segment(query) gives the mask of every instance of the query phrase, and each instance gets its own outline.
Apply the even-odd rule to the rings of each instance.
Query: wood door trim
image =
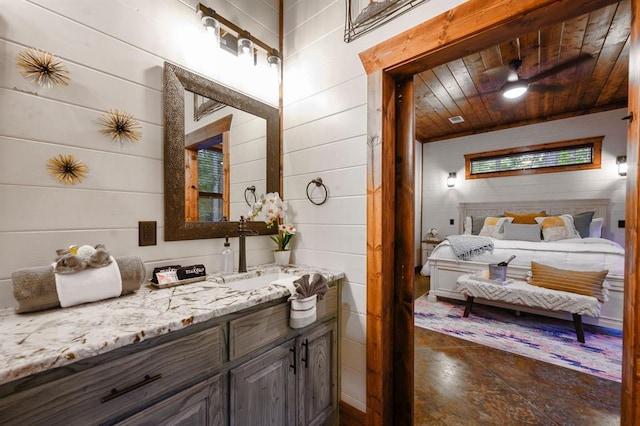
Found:
[[[628,123],[627,146],[627,185],[625,213],[625,262],[623,336],[621,415],[621,425],[640,424],[640,379],[638,375],[638,362],[640,342],[638,333],[640,318],[640,312],[637,308],[640,303],[638,265],[640,261],[639,244],[640,215],[638,211],[639,207],[638,167],[640,160],[639,148],[640,132],[640,112],[637,107],[640,103],[640,65],[638,61],[640,57],[640,22],[637,17],[640,12],[640,0],[631,0],[632,14],[630,45],[628,101],[629,114],[634,118]]]
[[[493,44],[512,34],[517,35],[529,27],[586,13],[617,2],[609,0],[522,0],[518,3],[507,0],[469,0],[468,2],[362,52],[360,56],[368,76],[367,127],[368,134],[367,207],[367,425],[393,424],[393,419],[410,417],[413,413],[413,388],[408,389],[407,375],[413,376],[413,365],[408,364],[408,349],[394,346],[397,341],[406,341],[407,336],[397,338],[399,333],[413,336],[413,324],[402,321],[399,297],[409,291],[412,284],[395,278],[396,240],[401,236],[394,234],[396,208],[395,187],[406,187],[408,182],[396,182],[395,167],[397,120],[407,120],[407,117],[397,117],[395,109],[395,83],[427,68],[442,64]],[[640,258],[636,252],[640,222],[637,185],[638,145],[640,112],[636,112],[638,118],[631,123],[629,134],[626,216],[626,240],[628,257],[626,261],[622,401],[621,424],[640,424],[640,378],[635,376],[639,342],[636,333],[640,319],[636,306],[640,301],[640,293],[635,291],[638,282],[637,265]],[[630,109],[638,104],[638,81],[633,81],[630,71],[629,101]],[[636,22],[632,27],[632,52],[636,50],[638,31]],[[631,0],[634,20],[640,11],[639,0]],[[396,365],[404,365],[408,369],[394,370]],[[398,393],[404,383],[406,391]],[[403,328],[396,327],[396,320]]]

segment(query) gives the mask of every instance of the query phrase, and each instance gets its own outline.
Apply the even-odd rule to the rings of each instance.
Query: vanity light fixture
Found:
[[[626,176],[627,174],[628,165],[627,164],[627,160],[626,156],[619,156],[616,158],[616,162],[618,166],[618,174],[621,176]]]
[[[207,34],[214,38],[215,46],[219,48],[220,42],[220,38],[221,34],[220,29],[220,24],[218,20],[213,16],[209,16],[203,15],[201,19],[201,23],[205,28]]]
[[[237,41],[238,49],[238,56],[247,62],[252,63],[250,64],[255,65],[255,61],[254,44],[250,37],[251,37],[250,33],[243,31],[242,37],[238,38],[238,43]]]
[[[448,174],[447,181],[447,187],[452,188],[455,186],[456,180],[456,172],[451,172]]]
[[[206,28],[207,32],[213,33],[216,38],[217,45],[222,47],[240,57],[247,57],[247,61],[251,61],[253,65],[257,65],[257,49],[263,49],[266,53],[267,63],[272,67],[279,67],[282,60],[281,55],[277,49],[270,46],[252,35],[247,31],[221,16],[212,9],[200,3],[197,4],[196,11],[200,17],[202,25]]]
[[[270,67],[270,68],[278,70],[280,66],[281,60],[278,51],[275,49],[273,49],[272,52],[267,55],[267,61]]]

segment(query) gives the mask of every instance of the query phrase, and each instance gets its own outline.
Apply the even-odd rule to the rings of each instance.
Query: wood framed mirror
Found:
[[[165,241],[217,238],[228,236],[237,236],[238,220],[250,210],[245,190],[252,186],[258,189],[257,193],[280,192],[280,171],[281,167],[279,114],[278,109],[170,63],[164,62],[164,137]],[[198,180],[198,158],[215,158],[220,167],[219,182],[214,185],[216,189],[206,188],[202,180]],[[236,150],[232,150],[234,134],[233,123],[234,118],[246,124],[241,131],[236,130],[235,134],[246,133],[248,127],[253,133],[246,139],[251,139],[254,145]],[[274,234],[278,229],[269,228],[262,222],[248,222],[248,227],[260,235]],[[231,170],[237,167],[238,182],[229,182]],[[192,125],[191,121],[200,121],[205,114],[211,116],[200,125]]]

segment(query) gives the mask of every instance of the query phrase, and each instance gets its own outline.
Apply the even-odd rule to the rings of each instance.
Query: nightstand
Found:
[[[431,254],[435,247],[442,242],[442,240],[434,239],[426,239],[421,241],[421,257],[422,265],[426,264],[427,259]]]

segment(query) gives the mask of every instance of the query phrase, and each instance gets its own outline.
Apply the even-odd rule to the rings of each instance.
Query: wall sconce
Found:
[[[627,167],[628,169],[626,156],[620,156],[616,158],[616,163],[618,166],[618,174],[621,176],[626,176],[627,174]]]
[[[270,67],[279,67],[282,60],[281,56],[277,49],[273,48],[233,23],[218,14],[212,9],[198,2],[196,9],[197,14],[201,17],[201,22],[205,27],[207,32],[214,34],[218,46],[223,47],[228,51],[235,54],[240,57],[247,58],[247,62],[251,61],[253,65],[257,65],[257,53],[256,48],[262,49],[266,52],[267,62]],[[236,35],[234,36],[225,29],[232,30]],[[221,26],[226,28],[221,31]]]
[[[455,186],[456,180],[456,172],[450,172],[448,175],[446,182],[447,182],[447,187],[451,188]]]

